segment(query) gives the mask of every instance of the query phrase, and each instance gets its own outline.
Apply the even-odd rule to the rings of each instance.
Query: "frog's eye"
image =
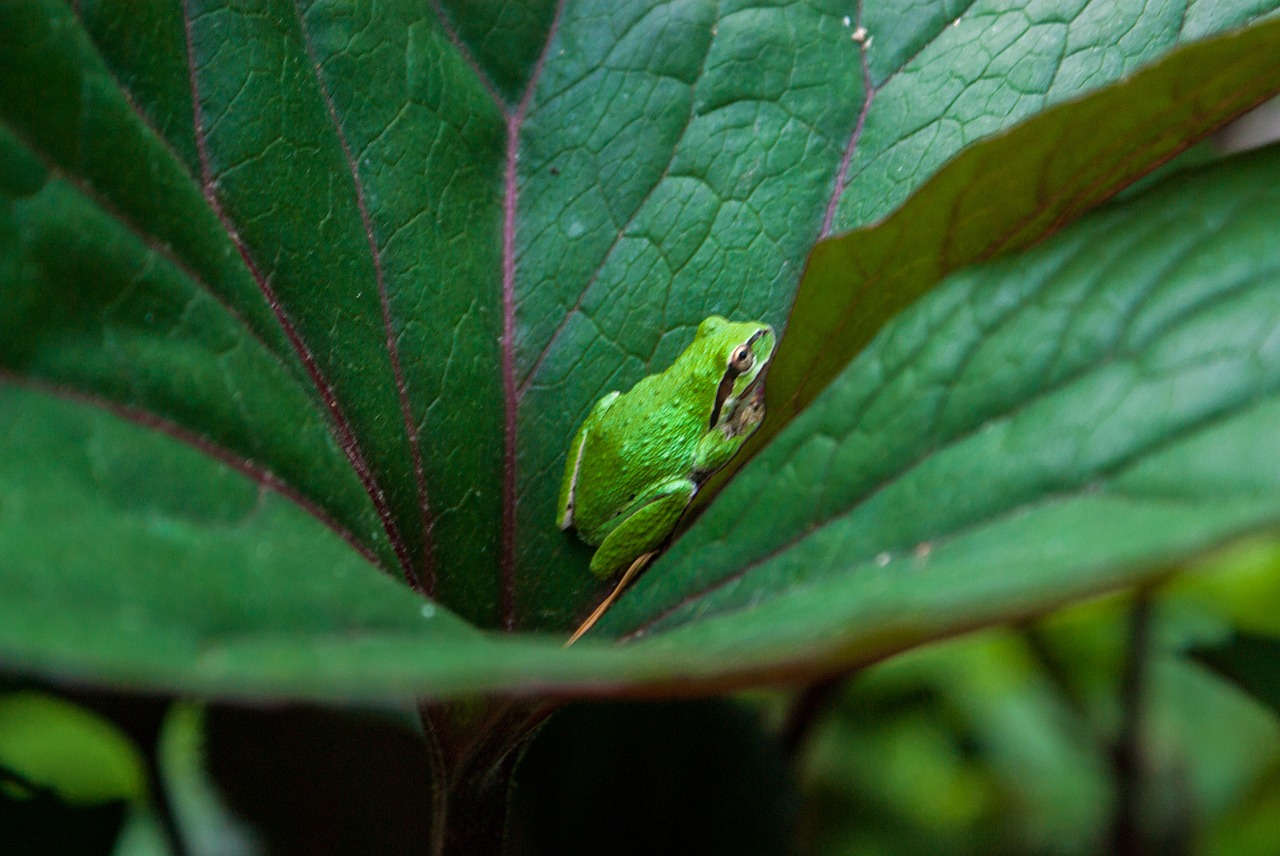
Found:
[[[740,374],[749,370],[752,366],[754,362],[754,355],[750,348],[744,344],[735,349],[730,358],[729,363],[729,368],[733,371]]]

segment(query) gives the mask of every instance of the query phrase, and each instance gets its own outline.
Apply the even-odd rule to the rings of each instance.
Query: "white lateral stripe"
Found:
[[[566,529],[573,525],[573,514],[575,506],[577,480],[584,451],[588,436],[584,436],[582,442],[579,446],[575,460],[573,472],[571,479],[564,518],[561,524],[561,529]]]

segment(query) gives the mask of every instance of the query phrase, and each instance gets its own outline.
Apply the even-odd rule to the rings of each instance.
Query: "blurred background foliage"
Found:
[[[1280,837],[1280,718],[1268,701],[1280,658],[1260,648],[1280,641],[1280,538],[1238,545],[1149,590],[1119,594],[1006,627],[931,645],[821,686],[694,701],[576,703],[552,716],[536,737],[519,770],[510,824],[516,854],[696,852],[843,854],[1272,854]],[[10,679],[0,687],[0,827],[7,853],[239,856],[321,853],[417,854],[428,835],[429,767],[411,709],[342,711],[291,705],[249,708],[50,688]]]
[[[799,773],[806,806],[802,827],[806,851],[825,854],[936,853],[1080,854],[1108,852],[1246,854],[1275,853],[1280,824],[1280,724],[1274,710],[1195,659],[1200,650],[1231,652],[1237,627],[1276,633],[1280,553],[1272,543],[1249,544],[1215,559],[1212,573],[1178,579],[1154,591],[1116,596],[1066,610],[1039,620],[922,649],[866,671],[836,688],[829,709],[814,722],[800,755]]]

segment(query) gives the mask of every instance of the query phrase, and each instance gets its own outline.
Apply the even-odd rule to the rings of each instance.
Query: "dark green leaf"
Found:
[[[674,45],[650,35],[654,50],[695,78],[685,113],[674,81],[664,81],[661,121],[638,131],[647,149],[632,141],[631,111],[607,90],[606,128],[628,129],[602,149],[601,129],[581,119],[595,110],[584,91],[587,80],[613,83],[612,61],[547,106],[565,118],[551,127],[551,155],[521,165],[534,171],[521,186],[521,229],[540,236],[519,251],[520,354],[542,348],[520,389],[519,581],[520,621],[539,627],[564,627],[593,586],[579,568],[587,554],[549,527],[568,439],[599,397],[671,362],[703,316],[715,311],[779,323],[814,239],[887,216],[965,146],[1070,98],[1106,86],[1172,53],[1154,79],[1108,103],[1064,107],[1027,155],[1011,162],[1002,146],[939,181],[933,205],[923,199],[868,259],[852,251],[830,266],[814,261],[770,377],[768,438],[862,348],[883,322],[955,268],[1032,239],[1082,212],[1230,117],[1280,89],[1280,26],[1237,40],[1221,39],[1185,55],[1175,48],[1251,22],[1260,10],[1256,4],[1217,4],[1210,10],[1109,2],[1035,5],[969,15],[969,2],[911,5],[883,2],[856,4],[721,9],[720,22],[698,22],[713,34],[700,75],[687,52],[706,30],[693,28]],[[842,302],[863,292],[859,274],[880,264],[895,276],[859,305],[853,328],[831,326],[850,317]],[[528,126],[529,150],[541,154],[541,120]],[[1065,125],[1094,140],[1088,147],[1058,137]],[[1077,199],[1069,176],[1088,179]],[[1026,237],[1006,234],[1009,223],[1025,226]],[[620,47],[642,37],[639,24]],[[950,266],[930,259],[945,250]],[[1069,198],[1044,205],[1061,191]]]
[[[519,8],[456,2],[17,0],[0,5],[0,580],[0,654],[8,665],[51,673],[237,693],[369,694],[651,683],[711,687],[798,661],[806,671],[895,645],[964,625],[945,592],[917,629],[899,600],[856,646],[786,613],[784,596],[755,630],[748,615],[710,623],[706,638],[756,642],[756,649],[694,648],[685,633],[620,652],[586,649],[558,656],[554,640],[487,638],[465,625],[562,633],[601,591],[584,566],[589,551],[553,527],[553,505],[568,438],[594,401],[670,361],[711,311],[783,322],[805,260],[818,237],[887,215],[961,149],[1077,94],[1106,87],[1167,56],[1160,80],[1171,87],[1212,54],[1233,62],[1210,81],[1223,102],[1147,115],[1151,147],[1125,137],[1091,151],[1097,173],[1123,182],[1260,96],[1273,28],[1257,24],[1238,39],[1219,34],[1254,22],[1275,3],[1233,2],[1189,10],[1106,0],[980,16],[963,4],[909,10],[891,2],[761,5],[540,2]],[[1187,549],[1266,515],[1244,500],[1195,517],[1197,525],[1121,556],[1098,549],[1091,577],[1063,586],[1084,558],[1025,577],[1026,596],[966,617],[978,622],[1133,578],[1128,567]],[[741,570],[716,561],[697,571],[676,556],[633,597],[613,628],[651,622],[668,603],[644,593]],[[909,430],[826,484],[827,499],[857,494],[920,437]],[[945,490],[911,510],[919,529],[1020,499],[999,482],[983,507],[952,508]],[[761,530],[745,538],[719,514],[719,534],[696,536],[681,556],[718,539],[754,563]],[[903,233],[935,247],[954,220],[930,210]],[[1003,178],[1001,197],[1027,198],[1041,173],[1021,168]],[[789,572],[748,575],[760,601],[797,579]],[[778,502],[809,501],[808,486],[777,483]],[[1014,544],[969,545],[983,568]],[[1091,108],[1066,104],[1055,122],[1089,122]],[[846,285],[855,278],[842,260],[814,262]],[[993,222],[976,219],[974,242],[991,248]],[[916,532],[885,530],[883,551]],[[1074,536],[1112,537],[1079,521]],[[1074,215],[1101,191],[1054,216]],[[374,569],[412,583],[418,596]]]
[[[1201,649],[1195,652],[1196,659],[1232,681],[1274,711],[1280,714],[1280,641],[1273,637],[1246,633],[1240,633],[1220,646]]]
[[[220,460],[162,432],[40,390],[9,387],[0,403],[0,553],[6,556],[5,572],[0,575],[0,637],[10,664],[83,674],[86,669],[115,680],[208,675],[218,672],[207,646],[234,640],[334,642],[358,645],[363,638],[407,633],[424,645],[452,643],[458,652],[483,642],[478,632],[372,569],[368,561],[307,506],[280,492],[278,483],[231,460]]]
[[[1280,90],[1280,20],[1229,37],[1185,46],[1121,83],[1076,102],[1052,108],[985,145],[968,148],[886,220],[863,231],[819,244],[810,262],[768,381],[770,417],[754,442],[761,444],[810,401],[891,317],[950,272],[1029,245],[1060,228],[1236,114]],[[860,226],[891,210],[881,205],[856,222]],[[900,200],[904,193],[885,186],[882,192]],[[1077,65],[1086,51],[1064,65]]]
[[[1090,217],[1022,257],[964,272],[903,314],[760,456],[602,622],[609,632],[653,635],[655,644],[727,651],[767,647],[773,663],[874,657],[952,629],[1038,611],[1082,594],[1132,582],[1193,551],[1280,520],[1280,460],[1272,453],[1280,403],[1280,305],[1275,286],[1280,254],[1272,235],[1280,214],[1280,148],[1167,181],[1153,192]]]

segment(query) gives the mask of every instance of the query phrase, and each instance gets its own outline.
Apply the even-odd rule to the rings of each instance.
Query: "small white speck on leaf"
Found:
[[[869,39],[867,30],[865,27],[859,26],[851,35],[852,40],[861,44],[865,45],[869,44],[870,39]]]
[[[954,27],[958,27],[960,24],[962,19],[959,17],[952,22],[951,26]]]
[[[436,610],[434,604],[426,603],[421,606],[420,611],[421,616],[426,619],[430,619],[434,617]]]
[[[875,556],[874,563],[880,567],[884,567],[888,565],[891,559],[889,552],[881,552]]]
[[[842,20],[845,27],[851,26],[852,21],[851,17],[846,15]]]
[[[585,231],[585,227],[581,221],[575,220],[569,224],[566,230],[566,236],[572,239],[580,237]]]
[[[931,543],[926,541],[919,544],[914,550],[914,554],[917,559],[924,559],[928,557],[932,551],[932,547]]]

